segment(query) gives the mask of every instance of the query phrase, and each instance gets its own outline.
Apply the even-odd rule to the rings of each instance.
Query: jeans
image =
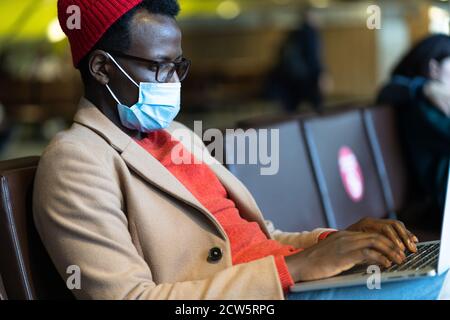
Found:
[[[441,299],[450,300],[450,271],[440,276],[422,278],[422,279],[402,281],[387,283],[381,283],[381,288],[371,290],[364,286],[358,286],[342,288],[320,290],[307,292],[291,293],[287,294],[287,300],[436,300]]]

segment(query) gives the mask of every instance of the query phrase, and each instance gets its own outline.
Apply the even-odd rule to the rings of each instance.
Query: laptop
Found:
[[[449,175],[445,209],[440,240],[436,241],[417,243],[418,252],[414,253],[408,252],[405,262],[399,265],[394,263],[390,268],[380,268],[380,276],[381,284],[390,282],[411,280],[424,277],[430,277],[443,274],[450,268],[450,172]],[[369,279],[374,274],[367,271],[369,266],[359,265],[337,276],[321,280],[301,282],[295,284],[290,288],[291,292],[301,292],[363,285],[367,285]]]

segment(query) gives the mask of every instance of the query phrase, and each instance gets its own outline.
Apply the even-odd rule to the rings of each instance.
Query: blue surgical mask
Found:
[[[139,88],[139,97],[137,103],[130,107],[122,104],[110,88],[108,84],[105,85],[117,103],[118,111],[121,122],[124,126],[132,130],[137,130],[140,132],[146,133],[167,128],[173,121],[180,111],[181,83],[157,83],[141,82],[139,86],[115,60],[109,53],[108,55],[115,64],[128,79]]]

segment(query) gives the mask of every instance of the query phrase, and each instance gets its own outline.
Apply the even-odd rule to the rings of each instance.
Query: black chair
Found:
[[[279,129],[279,159],[278,172],[273,175],[261,175],[261,169],[265,167],[261,163],[251,164],[236,164],[237,157],[235,157],[238,151],[245,152],[249,150],[238,149],[237,139],[244,139],[246,134],[242,131],[226,136],[225,155],[226,165],[231,172],[245,184],[255,198],[266,219],[271,220],[277,228],[286,231],[310,230],[319,227],[326,227],[328,223],[320,199],[299,121],[293,120],[285,122],[274,123],[262,128],[255,128],[255,135],[265,129]],[[272,145],[277,142],[271,141],[268,151]]]
[[[10,300],[61,299],[73,299],[73,296],[56,270],[44,247],[34,226],[32,211],[32,194],[34,177],[40,157],[32,157],[0,162],[1,205],[0,210],[0,273],[3,277],[4,286]]]
[[[407,227],[417,235],[421,241],[428,241],[440,239],[440,231],[427,226],[426,213],[432,210],[429,201],[422,196],[415,185],[412,172],[409,164],[404,154],[400,138],[398,127],[397,115],[394,107],[386,106],[378,106],[369,108],[364,111],[364,119],[370,142],[375,155],[375,159],[379,168],[381,179],[386,196],[387,204],[391,211],[396,212],[398,218],[406,223]]]
[[[388,197],[388,204],[393,211],[398,211],[404,208],[408,200],[409,188],[411,184],[401,144],[399,140],[395,110],[390,107],[375,107],[364,110],[364,119],[368,134],[369,139],[375,155],[379,167],[382,174],[383,183]]]
[[[387,206],[380,179],[378,170],[366,132],[362,117],[361,110],[355,110],[342,113],[329,115],[324,117],[307,119],[304,122],[305,134],[312,159],[323,202],[327,215],[331,219],[330,226],[336,228],[344,228],[367,216],[377,218],[393,217]]]

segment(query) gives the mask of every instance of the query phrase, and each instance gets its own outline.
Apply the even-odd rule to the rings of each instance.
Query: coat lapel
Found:
[[[82,98],[78,111],[74,119],[75,122],[89,128],[101,136],[116,150],[117,150],[130,169],[154,186],[175,198],[195,208],[205,215],[216,227],[223,239],[228,241],[228,237],[220,224],[215,218],[194,196],[181,182],[177,179],[156,159],[130,137],[122,131],[105,116],[94,105],[84,98]],[[270,237],[268,230],[262,221],[262,215],[253,198],[245,187],[229,172],[220,163],[210,166],[224,186],[230,197],[235,203],[242,217],[250,221],[254,221],[259,223],[266,234]]]
[[[121,155],[124,160],[127,164],[129,168],[133,170],[149,183],[175,198],[195,208],[204,214],[217,228],[220,232],[222,237],[227,240],[226,234],[220,224],[215,218],[193,195],[181,182],[177,179],[156,159],[143,148],[133,141],[128,146]]]

